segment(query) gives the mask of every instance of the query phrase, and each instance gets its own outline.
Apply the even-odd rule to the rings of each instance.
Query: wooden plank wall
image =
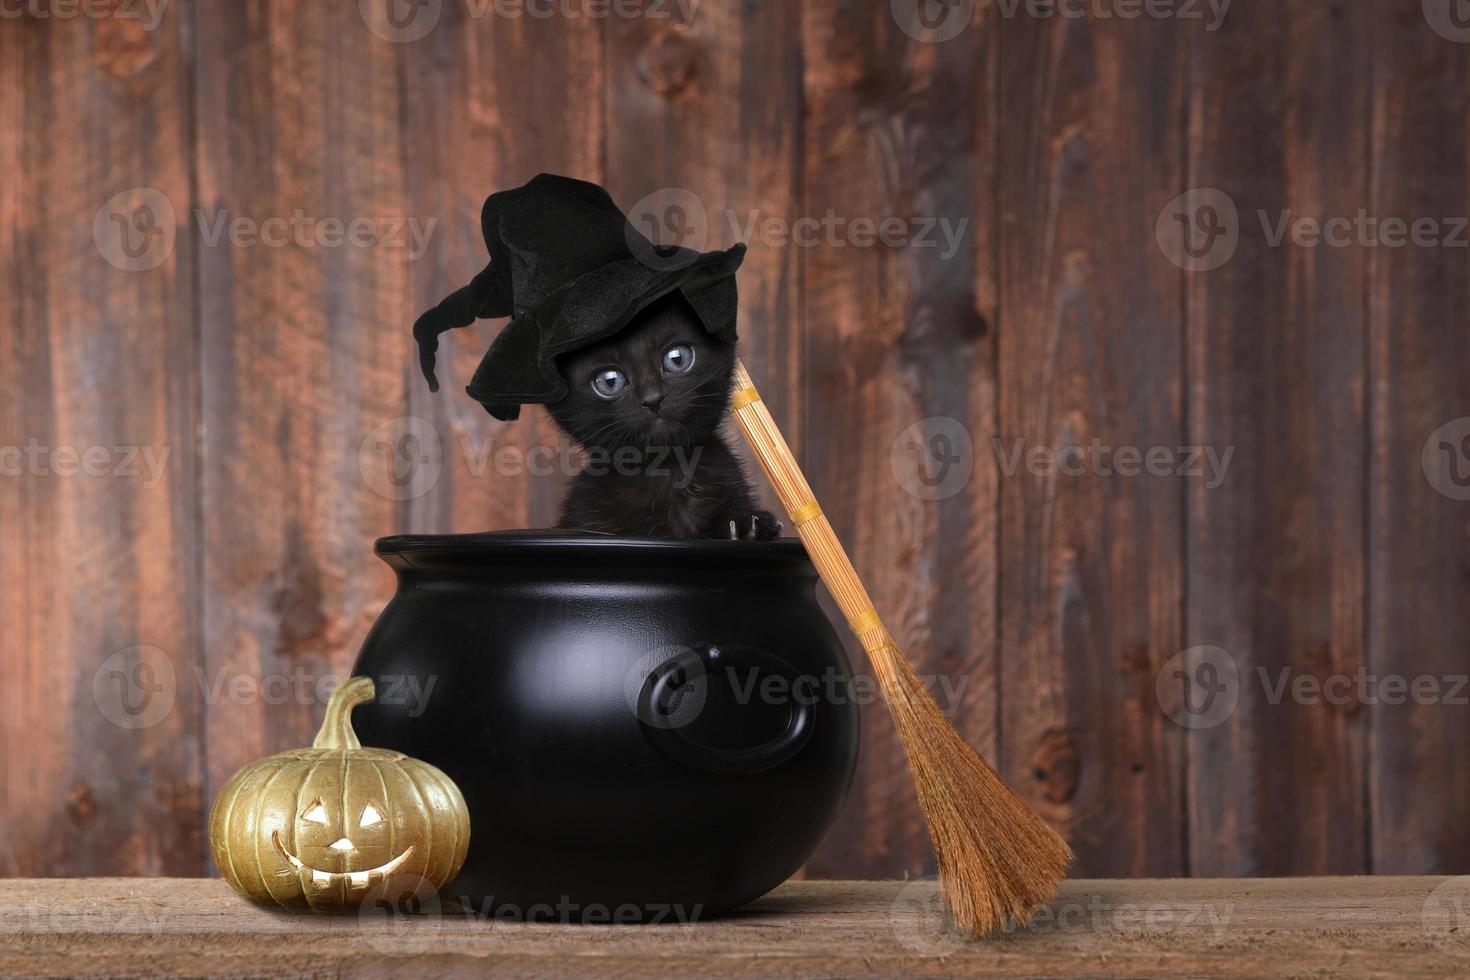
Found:
[[[542,412],[506,425],[454,394],[429,395],[416,374],[408,324],[485,262],[477,218],[484,195],[549,169],[602,181],[626,207],[694,203],[710,248],[750,241],[741,281],[744,354],[892,627],[973,743],[1072,841],[1087,876],[1470,872],[1470,705],[1383,697],[1383,678],[1433,676],[1446,696],[1470,668],[1470,500],[1470,277],[1464,248],[1273,242],[1280,218],[1435,217],[1441,237],[1470,209],[1470,43],[1433,2],[1235,4],[1217,25],[1215,7],[1189,4],[1202,18],[1032,16],[1025,1],[926,5],[715,0],[641,5],[639,16],[589,16],[459,0],[413,6],[271,0],[176,0],[90,15],[0,18],[0,486],[0,875],[205,874],[203,818],[218,784],[248,758],[307,741],[323,707],[308,685],[346,672],[392,581],[369,554],[375,536],[550,524],[564,476],[497,472],[497,455],[558,441]],[[885,878],[932,872],[927,843],[887,715],[866,708],[862,763],[846,810],[806,875]],[[1095,447],[1229,452],[1226,476],[1120,475],[1120,456]],[[445,337],[444,392],[458,392],[499,324]],[[298,215],[392,232],[373,246],[334,247],[289,231]],[[863,244],[853,221],[938,221],[933,244]],[[1347,698],[1277,696],[1279,683],[1346,678]],[[931,487],[930,451],[955,454],[968,477]],[[1233,253],[1187,254],[1216,221]],[[1228,716],[1190,710],[1222,683]],[[101,475],[60,473],[90,447]],[[813,242],[782,231],[832,217]],[[283,218],[287,240],[260,241]]]

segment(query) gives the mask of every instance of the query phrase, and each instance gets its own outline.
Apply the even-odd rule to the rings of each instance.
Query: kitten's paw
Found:
[[[784,526],[782,522],[769,511],[755,511],[746,521],[741,534],[742,539],[749,540],[770,540],[779,536]]]

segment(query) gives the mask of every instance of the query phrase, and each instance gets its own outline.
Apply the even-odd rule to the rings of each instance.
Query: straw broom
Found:
[[[791,519],[814,564],[870,659],[908,760],[938,866],[941,890],[954,920],[965,929],[982,935],[1016,922],[1024,922],[1034,908],[1052,899],[1073,855],[1067,845],[998,775],[965,741],[944,716],[884,626],[856,572],[817,503],[804,475],[743,365],[737,362],[731,406],[736,419]]]

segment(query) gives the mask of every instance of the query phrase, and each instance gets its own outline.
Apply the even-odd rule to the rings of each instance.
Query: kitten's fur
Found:
[[[547,406],[556,423],[588,452],[588,467],[575,478],[564,504],[560,526],[622,536],[767,539],[778,536],[782,526],[772,514],[757,507],[740,464],[719,433],[730,391],[735,360],[734,347],[705,331],[687,302],[675,292],[647,307],[622,331],[600,344],[562,356],[557,362],[570,388],[563,401]],[[608,368],[620,369],[627,382],[614,399],[606,400],[593,391],[593,378]],[[691,347],[695,357],[687,374],[664,371],[664,354],[677,343]]]

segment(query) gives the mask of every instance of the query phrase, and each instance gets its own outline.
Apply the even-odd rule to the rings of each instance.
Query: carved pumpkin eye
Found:
[[[301,819],[305,821],[314,822],[323,825],[328,824],[328,818],[325,810],[320,801],[316,801],[303,813]]]
[[[380,823],[382,818],[378,810],[372,805],[368,803],[365,807],[360,820],[360,827],[365,828]]]

